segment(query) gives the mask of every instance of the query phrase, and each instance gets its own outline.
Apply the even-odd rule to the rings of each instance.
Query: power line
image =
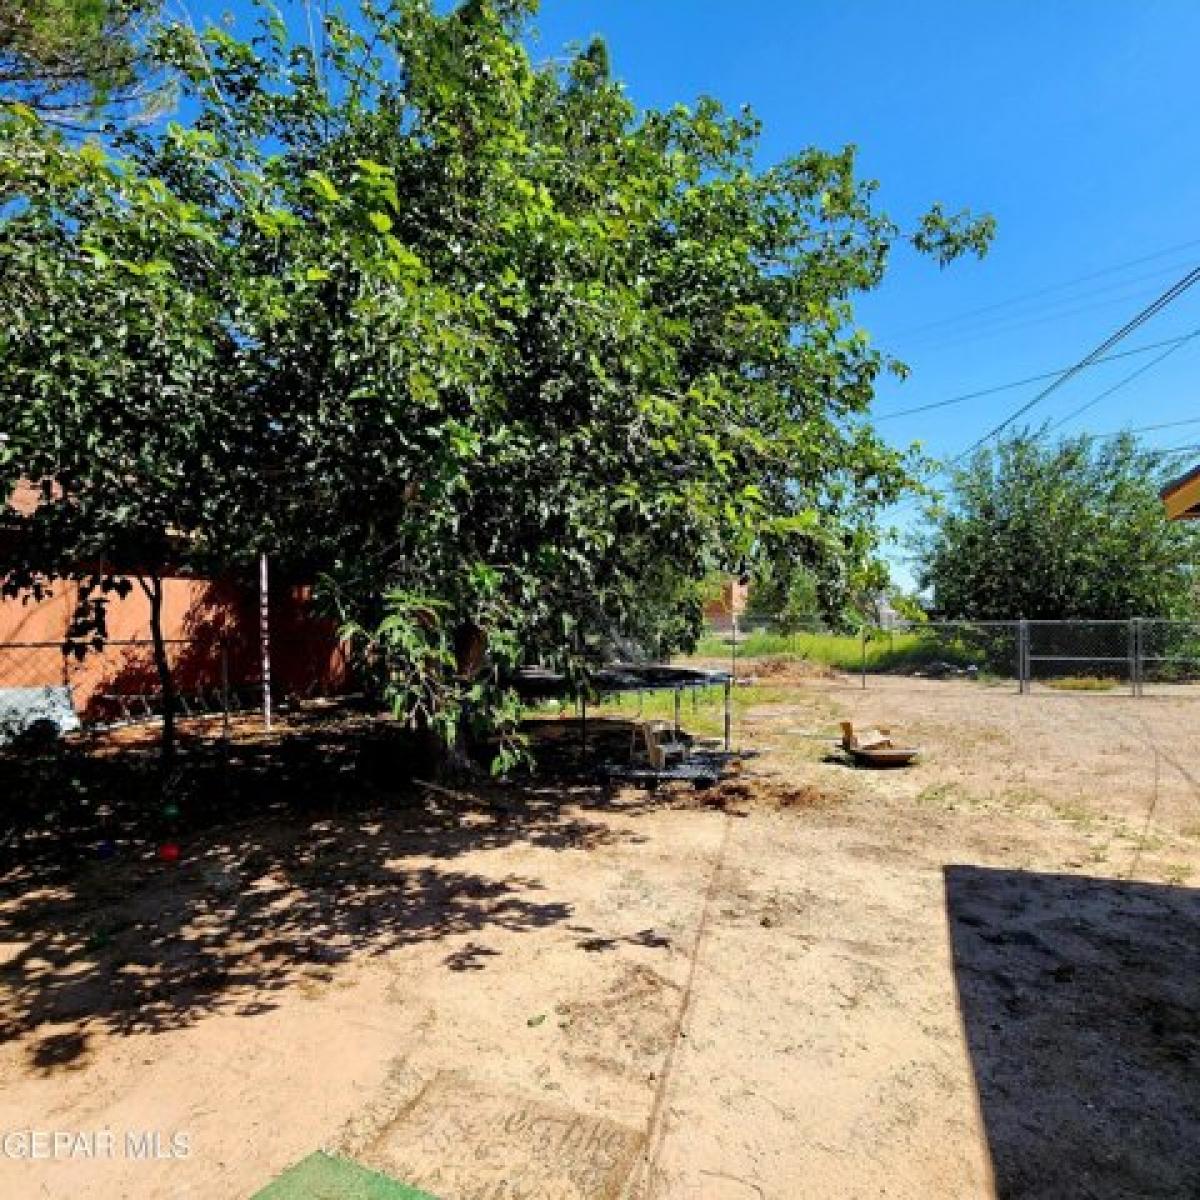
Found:
[[[1090,400],[1079,406],[1047,428],[1044,433],[1053,432],[1098,404],[1102,401],[1138,378],[1181,349],[1190,341],[1200,334],[1200,331],[1196,331],[1166,349],[1160,354]]]
[[[1156,252],[1091,272],[1081,276],[1000,301],[900,331],[898,337],[908,336],[932,329],[958,323],[967,319],[1017,305],[1042,296],[1069,289],[1102,277],[1118,273],[1128,268],[1163,258],[1200,245],[1200,239],[1195,239]]]
[[[1200,279],[1200,267],[1196,267],[1127,322],[1075,365],[972,444],[950,462],[954,465],[1038,405],[1075,375],[1092,364],[1109,350],[1171,303]]]
[[[1112,439],[1124,436],[1158,431],[1200,424],[1200,418],[1191,418],[1171,422],[1161,423],[1099,434],[1083,435],[1098,440]]]
[[[942,400],[883,414],[873,418],[876,424],[886,421],[946,407],[1021,387],[1029,384],[1059,377],[1072,369],[1068,366],[1018,380]],[[1165,347],[1176,347],[1200,334],[1200,328],[1187,334],[1104,356],[1090,363],[1089,367],[1146,353]]]
[[[1185,262],[1172,264],[1143,277],[1124,280],[1099,288],[1087,295],[1065,297],[962,326],[939,336],[893,339],[907,352],[929,353],[1003,336],[1020,330],[1066,320],[1085,314],[1143,300],[1156,294],[1161,285],[1158,281],[1167,276],[1173,276],[1189,265]]]
[[[1183,420],[1125,429],[1097,434],[1082,434],[1076,436],[1085,437],[1093,441],[1101,441],[1200,424],[1200,418],[1191,418]],[[1188,443],[1170,447],[1146,447],[1148,453],[1164,456],[1185,452],[1200,451],[1200,446]],[[938,465],[932,473],[932,478],[947,475],[950,468],[960,461],[961,456],[947,463]],[[897,507],[920,500],[918,496],[906,495],[896,502]]]
[[[908,493],[890,505],[890,520],[905,521],[914,510],[914,506],[925,505],[936,501],[941,492],[932,497]],[[1163,459],[1185,454],[1200,454],[1200,443],[1183,443],[1172,447],[1158,448],[1146,448],[1145,453]],[[1200,423],[1200,419],[1194,422],[1188,421],[1145,427],[1141,429],[1128,430],[1095,436],[1098,440],[1114,438],[1126,434],[1133,434],[1187,424]],[[946,467],[941,466],[934,473],[934,477],[946,474]]]

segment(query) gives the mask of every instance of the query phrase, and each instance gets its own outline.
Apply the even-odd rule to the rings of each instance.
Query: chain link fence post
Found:
[[[1017,656],[1018,694],[1026,694],[1031,690],[1029,677],[1030,665],[1029,638],[1029,628],[1028,621],[1023,618],[1018,621]]]
[[[1126,623],[1127,627],[1128,655],[1129,693],[1133,698],[1139,694],[1139,674],[1138,623],[1136,618],[1129,618]]]
[[[1141,697],[1144,693],[1143,681],[1144,673],[1144,658],[1145,654],[1144,639],[1144,623],[1142,618],[1138,617],[1133,619],[1134,629],[1134,639],[1135,651],[1134,655],[1135,677],[1134,696]]]

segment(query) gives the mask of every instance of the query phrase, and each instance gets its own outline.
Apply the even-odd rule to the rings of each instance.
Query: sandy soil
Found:
[[[1200,891],[1200,782],[1192,765],[1200,702],[1095,696],[1020,697],[982,684],[904,680],[862,691],[833,678],[779,682],[739,719],[737,740],[763,752],[720,797],[545,788],[318,821],[233,824],[186,845],[181,864],[99,862],[70,884],[26,893],[0,910],[0,1197],[244,1198],[321,1146],[425,1185],[446,1200],[906,1197],[1173,1197],[1200,1196]],[[841,718],[893,725],[925,749],[921,764],[904,772],[859,772],[829,751]],[[116,1151],[98,1159],[80,1142],[51,1160],[24,1157],[16,1131],[112,1132]],[[160,1158],[132,1157],[126,1133],[159,1132]],[[186,1135],[188,1154],[172,1155],[172,1135]]]

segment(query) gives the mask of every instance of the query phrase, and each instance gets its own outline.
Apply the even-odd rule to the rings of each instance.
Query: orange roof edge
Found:
[[[1174,520],[1200,518],[1200,465],[1163,489],[1161,495],[1168,519]]]

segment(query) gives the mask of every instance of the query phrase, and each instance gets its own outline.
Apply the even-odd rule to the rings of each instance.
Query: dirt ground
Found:
[[[0,1197],[242,1200],[319,1147],[423,1186],[445,1200],[719,1200],[851,1197],[1200,1197],[1200,767],[1195,756],[1200,700],[1066,694],[1027,697],[970,681],[798,679],[776,676],[737,717],[736,741],[761,752],[717,795],[553,787],[495,790],[476,800],[431,793],[422,807],[384,806],[367,814],[227,824],[185,843],[180,863],[97,861],[69,882],[26,890],[0,907]],[[893,773],[854,770],[830,750],[839,719],[890,725],[925,751],[918,766]],[[29,1131],[113,1134],[115,1149],[60,1142],[51,1157],[32,1158]],[[150,1158],[125,1139],[148,1131],[161,1137]]]

